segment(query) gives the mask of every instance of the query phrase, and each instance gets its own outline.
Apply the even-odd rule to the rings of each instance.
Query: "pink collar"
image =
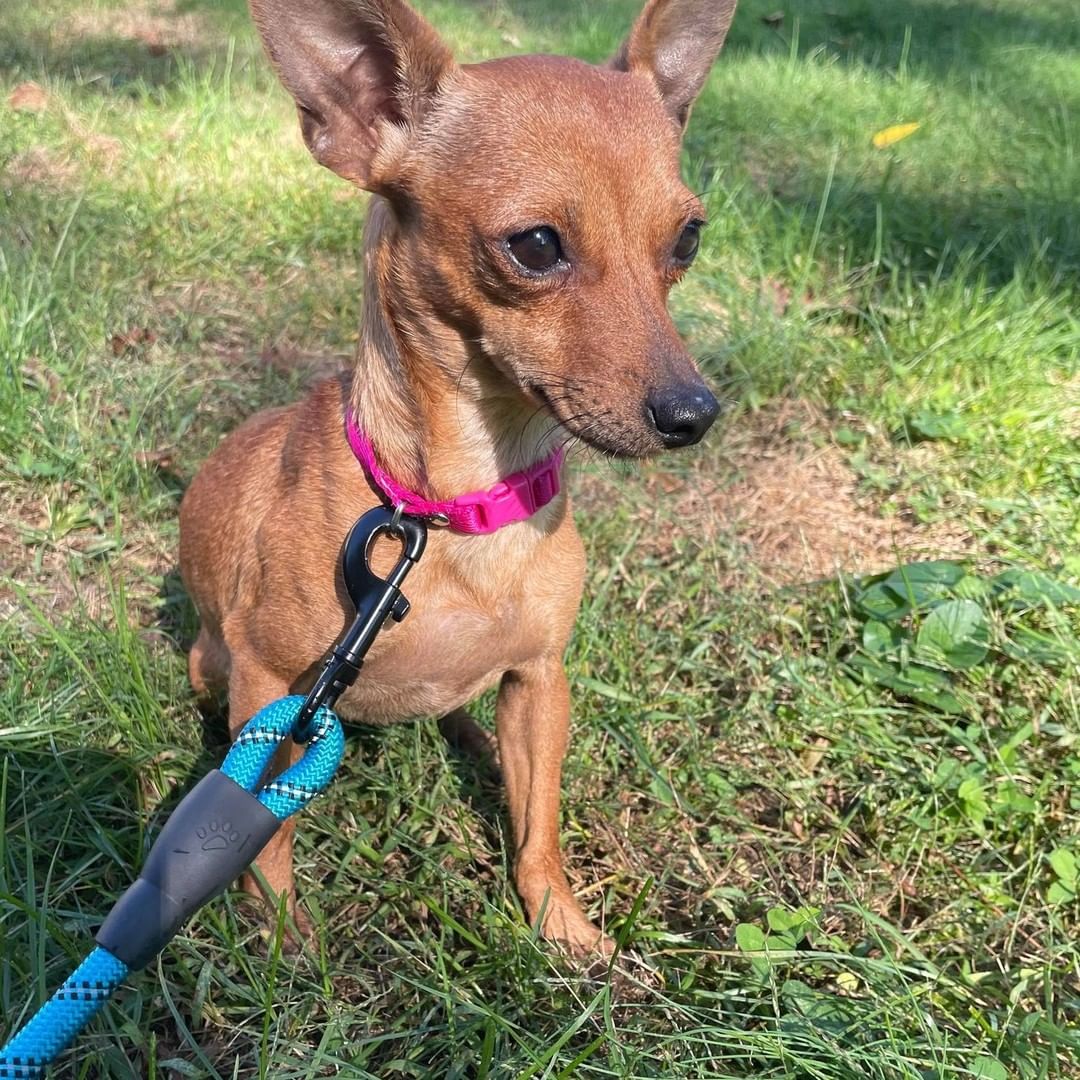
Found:
[[[346,434],[353,453],[391,506],[401,505],[404,513],[418,517],[433,518],[459,532],[471,534],[489,534],[506,525],[525,520],[552,501],[560,491],[560,470],[565,454],[560,447],[546,459],[524,470],[506,477],[487,490],[468,493],[446,501],[429,501],[401,486],[378,465],[372,445],[357,425],[353,412],[350,408],[346,414]]]

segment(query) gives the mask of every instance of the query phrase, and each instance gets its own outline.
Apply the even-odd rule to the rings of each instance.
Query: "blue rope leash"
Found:
[[[258,790],[258,785],[280,743],[289,735],[306,699],[301,696],[290,696],[275,701],[256,714],[245,726],[233,744],[221,767],[222,772],[247,792],[257,793],[258,801],[269,809],[279,821],[283,821],[303,808],[329,785],[339,765],[344,752],[344,733],[336,714],[324,706],[316,713],[311,737],[307,740],[303,757],[283,773]]]
[[[409,602],[399,589],[425,549],[427,533],[424,521],[381,506],[368,511],[352,527],[342,548],[342,574],[356,613],[353,622],[336,642],[308,697],[289,696],[269,704],[245,725],[219,770],[210,771],[173,811],[145,861],[137,881],[119,898],[96,936],[98,946],[64,985],[0,1051],[0,1080],[37,1080],[130,972],[147,965],[198,908],[222,891],[254,860],[284,819],[299,811],[329,784],[344,753],[344,732],[331,707],[357,677],[371,644],[388,619],[400,622],[409,612]],[[386,578],[377,577],[367,560],[373,540],[382,533],[402,542],[400,558]],[[302,759],[281,775],[259,787],[279,744],[291,735],[306,748]]]
[[[128,966],[101,947],[94,949],[49,1000],[0,1052],[0,1078],[7,1080],[35,1080],[44,1075],[45,1067],[63,1051],[75,1036],[100,1010],[128,973]]]
[[[196,909],[227,886],[261,849],[278,824],[304,807],[330,783],[344,753],[344,733],[336,714],[324,706],[316,712],[309,729],[313,731],[300,761],[260,788],[259,783],[280,743],[290,735],[306,699],[295,695],[271,703],[246,724],[217,772],[209,774],[175,810],[151,853],[138,882],[121,898],[98,935],[99,945],[22,1029],[0,1051],[0,1080],[36,1080],[98,1011],[131,971],[147,963]],[[167,851],[157,860],[159,873],[152,882],[146,876],[160,849],[173,847],[181,835],[200,865],[193,870],[182,862],[179,875],[175,870],[177,851]],[[274,819],[264,824],[256,820],[268,810]],[[138,937],[147,925],[157,932]],[[214,800],[212,795],[224,791],[226,800]],[[188,884],[192,875],[199,879],[196,886]],[[260,808],[248,808],[243,800]]]

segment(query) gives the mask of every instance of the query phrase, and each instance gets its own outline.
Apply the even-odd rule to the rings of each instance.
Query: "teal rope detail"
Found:
[[[305,699],[300,696],[290,696],[273,702],[262,709],[241,730],[221,767],[222,772],[257,797],[281,821],[304,807],[329,784],[340,763],[345,747],[344,732],[336,715],[326,707],[319,708],[312,725],[314,733],[305,747],[302,759],[258,790],[258,785],[280,744],[290,733]]]
[[[314,735],[305,746],[302,759],[262,787],[258,786],[281,742],[288,737],[305,698],[292,695],[269,704],[245,725],[222,764],[221,771],[256,797],[281,821],[304,807],[330,783],[344,753],[344,732],[336,715],[326,707],[320,708],[313,721]],[[0,1080],[40,1080],[49,1064],[62,1052],[81,1029],[98,1012],[129,972],[127,966],[105,949],[95,948],[66,982],[20,1031],[0,1050]]]
[[[102,1007],[127,975],[128,967],[106,950],[96,947],[67,980],[0,1052],[0,1080],[36,1080],[44,1076],[47,1065],[63,1051],[74,1037]]]

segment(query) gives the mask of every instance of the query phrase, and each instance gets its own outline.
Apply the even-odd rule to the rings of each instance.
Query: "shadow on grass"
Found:
[[[872,0],[798,0],[785,9],[781,24],[766,24],[765,17],[776,10],[775,0],[742,0],[730,37],[726,62],[737,63],[740,55],[789,54],[796,31],[798,55],[826,53],[842,64],[860,64],[890,78],[906,63],[926,77],[976,81],[983,69],[989,72],[1003,49],[1014,51],[1034,46],[1058,52],[1080,51],[1080,24],[1065,1],[1033,7],[990,6],[970,0],[944,5],[933,0],[901,0],[885,5]],[[884,211],[894,261],[918,272],[939,272],[942,250],[990,249],[984,260],[990,284],[1007,281],[1017,264],[1036,257],[1054,274],[1073,274],[1080,260],[1080,243],[1074,227],[1076,200],[1063,196],[1056,200],[1003,185],[997,190],[919,192],[899,185],[885,192],[857,176],[836,178],[829,207],[822,220],[822,237],[867,253],[874,251],[879,203]],[[83,90],[122,98],[179,84],[193,72],[224,71],[229,62],[231,37],[249,25],[244,0],[183,0],[154,16],[161,24],[195,15],[204,32],[196,38],[163,50],[137,36],[49,35],[9,28],[0,38],[0,68],[29,78],[43,69],[52,78],[75,80]],[[613,52],[640,7],[638,0],[617,0],[598,9],[573,0],[444,0],[420,5],[435,20],[456,11],[498,27],[511,22],[551,37],[553,47],[587,47],[597,60]],[[782,208],[816,214],[825,179],[821,175],[800,175],[772,193]],[[1027,94],[1044,103],[1051,89],[1035,79]],[[691,132],[694,147],[705,157],[715,146]],[[258,46],[249,28],[243,37],[247,56]],[[269,68],[260,60],[256,68],[270,84]],[[1074,100],[1061,88],[1062,108]]]
[[[40,12],[19,11],[0,28],[0,76],[13,80],[46,78],[73,84],[82,92],[117,98],[136,97],[148,89],[160,91],[207,72],[227,72],[237,61],[262,55],[243,2],[229,7],[219,2],[203,5],[181,2],[150,7],[135,4],[102,10],[92,16],[78,9],[68,12],[62,2],[44,5],[56,13],[45,20]],[[267,87],[275,81],[268,69],[261,68]]]
[[[997,49],[1037,45],[1059,51],[1080,50],[1080,24],[1069,1],[1010,8],[972,0],[944,4],[937,0],[899,0],[884,5],[876,0],[795,0],[785,5],[772,0],[740,0],[726,47],[729,52],[790,53],[794,36],[800,56],[825,49],[845,62],[860,62],[869,67],[895,70],[909,47],[904,44],[910,30],[913,67],[942,75],[985,65]],[[615,34],[605,55],[612,54],[642,7],[642,0],[611,0],[603,5],[603,13],[579,0],[458,0],[457,6],[473,10],[497,24],[510,19],[523,26],[541,28],[563,38],[593,37],[600,21]],[[188,0],[204,4],[213,0]]]
[[[1076,199],[1027,196],[1021,189],[1005,187],[995,191],[929,193],[875,183],[864,176],[833,175],[821,236],[822,249],[843,250],[852,266],[871,264],[881,237],[883,269],[911,273],[916,279],[946,281],[961,267],[995,289],[1014,279],[1021,268],[1035,269],[1056,288],[1075,288],[1080,270],[1080,233],[1073,227],[1080,205]],[[820,173],[802,174],[793,183],[783,182],[771,192],[776,204],[772,212],[782,219],[800,213],[809,225],[818,213],[828,178]]]
[[[843,65],[859,65],[890,79],[906,67],[923,78],[977,84],[982,72],[992,73],[1002,54],[1036,47],[1058,53],[1080,52],[1080,23],[1067,0],[1037,6],[994,6],[975,0],[943,4],[936,0],[902,0],[884,5],[872,0],[797,0],[785,6],[770,0],[741,0],[721,63],[737,63],[741,55],[823,55]],[[822,225],[822,243],[859,253],[855,258],[869,263],[875,249],[881,208],[890,264],[920,275],[949,276],[960,253],[973,253],[988,284],[998,286],[1013,278],[1018,266],[1035,261],[1051,275],[1067,280],[1080,269],[1080,236],[1074,227],[1078,200],[1063,194],[1055,198],[1003,184],[993,190],[916,191],[896,180],[884,188],[865,177],[836,175]],[[593,6],[561,0],[459,0],[497,22],[511,21],[574,42],[594,42],[600,17]],[[802,173],[771,191],[781,216],[804,212],[811,221],[818,211],[826,177],[816,173]],[[638,0],[618,0],[605,6],[603,23],[612,30],[611,42],[589,59],[600,60],[612,53],[641,6]],[[1016,90],[1037,108],[1055,96],[1069,112],[1080,111],[1080,93],[1034,80]],[[690,140],[696,156],[708,158],[716,143],[691,129]]]
[[[992,6],[972,0],[943,4],[936,0],[901,0],[883,5],[874,0],[797,0],[780,9],[774,0],[741,0],[727,45],[727,53],[790,54],[794,43],[799,56],[823,51],[839,60],[893,72],[904,63],[926,74],[968,76],[994,63],[996,52],[1034,46],[1060,52],[1080,51],[1080,26],[1069,0],[1024,8]],[[180,0],[153,13],[153,30],[140,29],[137,13],[132,16],[131,34],[55,34],[15,27],[0,33],[0,69],[31,75],[40,70],[115,94],[134,83],[163,87],[176,79],[180,60],[199,71],[226,63],[236,37],[242,37],[246,53],[259,51],[244,0]],[[417,0],[417,6],[438,24],[441,12],[463,12],[494,29],[512,22],[542,35],[563,39],[571,49],[577,41],[597,42],[600,52],[588,59],[600,60],[614,52],[642,6],[640,0],[609,0],[601,11],[577,0]],[[168,29],[190,15],[197,17],[202,32],[173,43]]]
[[[46,78],[73,82],[84,92],[92,92],[118,99],[140,96],[147,89],[160,89],[181,82],[186,68],[202,71],[224,66],[227,54],[225,48],[186,46],[152,47],[139,39],[116,36],[87,37],[61,45],[51,45],[32,36],[16,39],[0,36],[0,72],[13,78],[30,79]]]

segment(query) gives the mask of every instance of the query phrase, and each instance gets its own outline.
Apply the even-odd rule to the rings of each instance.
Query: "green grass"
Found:
[[[1080,913],[1068,856],[1080,854],[1080,613],[1067,592],[991,593],[992,576],[1016,565],[1074,585],[1080,573],[1080,229],[1080,28],[1072,0],[799,0],[772,29],[773,0],[743,0],[726,52],[692,118],[685,167],[711,217],[698,266],[674,300],[681,326],[739,406],[710,447],[613,485],[602,470],[588,480],[620,498],[579,514],[592,568],[569,666],[577,706],[563,812],[570,872],[586,906],[644,961],[615,982],[585,977],[534,938],[508,882],[501,794],[483,775],[449,755],[430,720],[384,733],[355,732],[339,782],[303,818],[299,878],[322,939],[318,954],[283,957],[237,893],[209,906],[95,1024],[58,1075],[545,1077],[1080,1077]],[[347,361],[356,338],[363,203],[308,159],[238,0],[142,8],[48,0],[6,10],[0,34],[0,698],[0,1032],[16,1026],[68,972],[178,796],[224,752],[224,725],[200,719],[183,671],[194,618],[173,570],[177,500],[202,459],[243,415],[299,394],[307,367]],[[834,446],[876,512],[940,536],[962,524],[966,585],[986,616],[986,657],[944,675],[957,710],[894,682],[927,669],[916,649],[936,597],[904,616],[890,653],[852,578],[775,588],[745,538],[644,493],[734,475],[726,447],[788,397],[809,401],[820,421],[776,437],[799,446]],[[421,7],[469,58],[528,48],[606,56],[630,22],[634,3],[432,0]],[[44,112],[11,112],[7,95],[29,79],[51,95]],[[887,151],[871,147],[874,131],[907,120],[922,127]],[[165,29],[164,56],[144,38]]]

